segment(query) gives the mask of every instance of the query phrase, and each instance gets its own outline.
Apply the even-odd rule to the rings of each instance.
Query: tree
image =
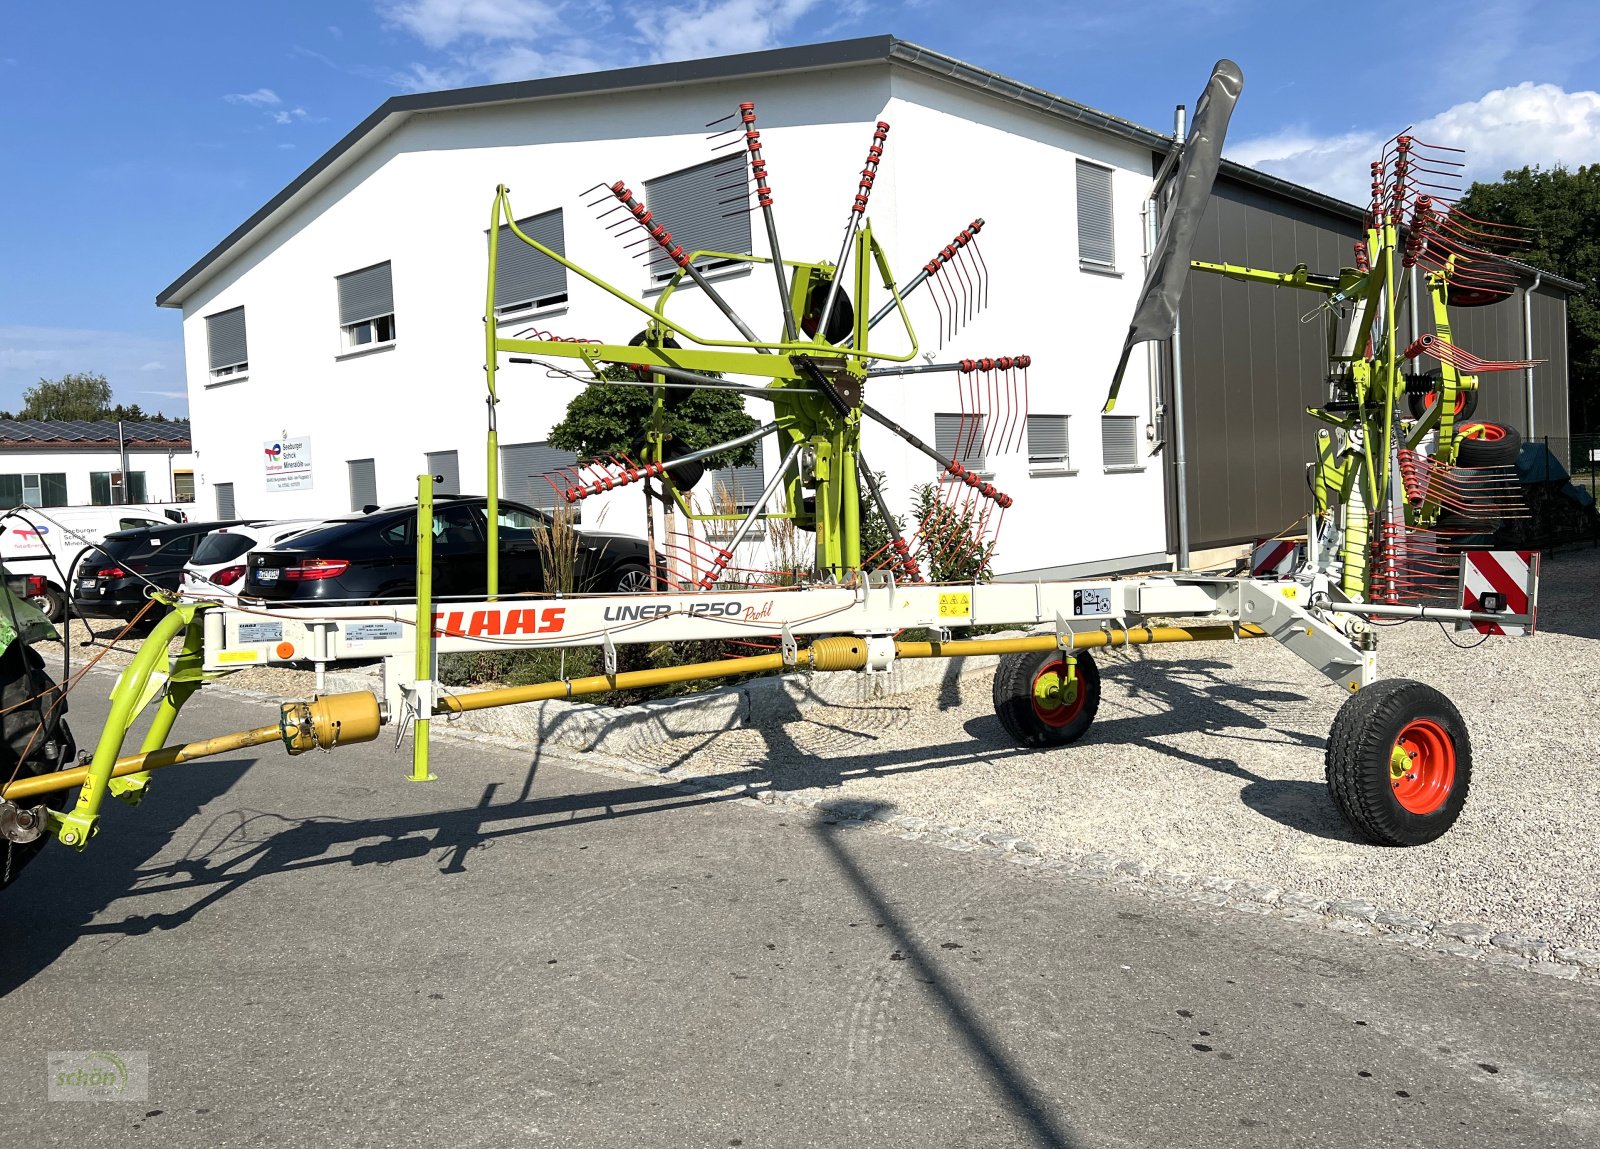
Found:
[[[1574,430],[1600,429],[1600,163],[1569,170],[1559,166],[1548,171],[1535,167],[1505,172],[1501,182],[1474,183],[1459,203],[1459,210],[1473,218],[1528,228],[1531,245],[1514,253],[1517,258],[1581,283],[1583,288],[1568,300],[1569,377]]]
[[[55,380],[41,379],[38,384],[24,391],[25,404],[17,416],[21,419],[93,420],[103,418],[112,398],[111,387],[105,376],[97,373],[72,373]]]
[[[650,425],[654,388],[596,383],[585,388],[569,405],[565,417],[550,431],[549,445],[574,452],[586,460],[624,454],[637,460],[643,439]],[[703,449],[753,431],[758,425],[746,412],[739,392],[706,387],[692,390],[669,389],[663,428],[682,451]],[[756,460],[754,443],[712,455],[705,463],[707,469],[746,465]],[[614,364],[603,371],[607,379],[637,381],[633,368]]]

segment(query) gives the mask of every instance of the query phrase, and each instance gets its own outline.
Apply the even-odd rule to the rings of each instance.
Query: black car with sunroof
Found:
[[[110,533],[78,562],[72,589],[73,612],[85,618],[132,619],[146,603],[152,588],[177,593],[184,565],[192,557],[200,540],[217,529],[238,524],[241,520],[234,520],[152,526]]]
[[[415,599],[417,505],[413,502],[342,516],[272,548],[249,552],[241,597],[277,602],[367,602]],[[481,596],[487,593],[487,499],[482,496],[438,496],[434,505],[432,528],[433,594],[440,598]],[[646,541],[636,536],[579,529],[573,591],[639,593],[652,589]],[[499,589],[503,594],[545,589],[536,532],[551,522],[547,512],[503,499],[498,503]]]

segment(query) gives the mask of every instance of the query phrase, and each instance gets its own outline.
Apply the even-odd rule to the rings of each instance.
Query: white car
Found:
[[[265,549],[325,523],[323,518],[246,523],[221,528],[204,537],[183,569],[179,589],[183,597],[216,601],[228,606],[235,605],[244,580],[246,555],[252,550]]]

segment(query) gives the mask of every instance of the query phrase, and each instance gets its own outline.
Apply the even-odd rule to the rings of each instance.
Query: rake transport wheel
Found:
[[[1440,393],[1434,390],[1419,392],[1413,392],[1407,395],[1407,402],[1411,416],[1415,419],[1420,419],[1440,400]],[[1477,390],[1457,390],[1452,418],[1457,421],[1470,419],[1476,410],[1478,401]]]
[[[1380,845],[1417,846],[1437,839],[1454,825],[1466,801],[1471,781],[1471,748],[1467,729],[1457,709],[1442,693],[1423,683],[1402,679],[1380,680],[1348,698],[1333,720],[1325,757],[1326,780],[1334,801],[1348,824],[1365,838]]]
[[[46,673],[41,655],[20,641],[14,641],[0,656],[0,782],[68,768],[74,763],[77,748],[64,717],[67,705],[62,689]],[[48,839],[43,835],[29,843],[19,844],[0,839],[0,890],[11,883]],[[70,791],[63,790],[42,798],[23,800],[17,804],[29,807],[42,803],[58,810],[64,809]]]
[[[1482,421],[1463,424],[1457,428],[1459,439],[1456,460],[1457,466],[1465,468],[1513,465],[1517,463],[1522,443],[1520,434],[1515,428]]]
[[[1100,681],[1097,667],[1087,652],[1066,653],[1058,650],[1002,654],[995,673],[993,688],[995,712],[1005,730],[1021,745],[1037,747],[1064,745],[1078,740],[1093,722],[1100,700]]]

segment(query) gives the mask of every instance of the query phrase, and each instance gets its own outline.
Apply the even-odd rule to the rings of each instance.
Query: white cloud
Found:
[[[530,40],[557,24],[558,9],[542,0],[379,0],[378,13],[387,21],[412,33],[428,47],[437,50],[465,40],[491,41]]]
[[[305,120],[309,117],[307,111],[299,106],[288,110],[278,110],[270,113],[273,123],[281,125],[287,125],[300,120]]]
[[[1553,84],[1524,83],[1491,91],[1478,100],[1458,104],[1411,127],[1408,132],[1420,141],[1464,150],[1460,191],[1474,180],[1497,181],[1504,171],[1529,165],[1573,167],[1600,161],[1600,91],[1568,92]],[[1355,203],[1367,202],[1370,163],[1378,158],[1383,144],[1393,134],[1355,130],[1323,137],[1292,128],[1277,134],[1240,141],[1225,148],[1228,158]]]
[[[267,107],[281,104],[281,99],[273,90],[266,88],[259,88],[253,92],[229,94],[224,96],[224,100],[230,103],[258,107]]]
[[[22,392],[44,378],[56,378],[72,372],[99,372],[109,379],[117,401],[126,401],[128,384],[135,379],[143,387],[161,388],[160,392],[139,390],[133,394],[159,393],[168,398],[186,399],[182,343],[176,332],[172,338],[161,338],[125,331],[61,328],[0,324],[0,408],[14,410],[22,405]]]
[[[781,44],[803,18],[820,12],[819,0],[686,0],[664,5],[615,6],[604,0],[575,5],[566,0],[375,0],[378,14],[392,26],[405,30],[438,54],[435,58],[413,62],[390,78],[393,84],[407,90],[435,90],[487,82],[504,82],[647,63],[761,50]],[[831,23],[808,28],[808,32],[824,38],[858,20],[866,10],[866,0],[838,0],[826,10]]]
[[[658,59],[681,59],[759,50],[772,46],[816,5],[817,0],[774,0],[768,4],[758,0],[701,0],[695,3],[652,7],[641,6],[634,19],[639,32],[656,48]]]

